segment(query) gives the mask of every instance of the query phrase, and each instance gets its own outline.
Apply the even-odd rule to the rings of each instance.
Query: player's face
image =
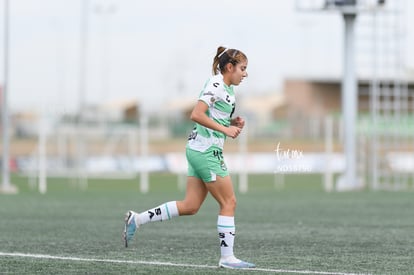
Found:
[[[239,85],[242,81],[244,78],[248,76],[247,69],[247,60],[239,63],[234,66],[231,72],[231,83],[234,85]]]

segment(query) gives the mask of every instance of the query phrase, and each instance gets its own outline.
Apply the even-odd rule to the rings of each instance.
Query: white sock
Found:
[[[163,221],[172,219],[174,217],[179,216],[178,210],[177,206],[176,201],[171,201],[161,205],[143,212],[138,214],[138,217],[136,218],[136,222],[140,225],[148,223],[148,222]]]
[[[218,218],[217,224],[217,228],[219,236],[221,256],[222,259],[230,260],[232,261],[237,260],[234,256],[233,249],[235,234],[235,228],[234,217],[224,216],[219,215]]]

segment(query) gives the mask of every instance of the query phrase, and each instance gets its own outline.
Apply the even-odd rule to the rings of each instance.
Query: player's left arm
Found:
[[[231,119],[231,123],[230,123],[231,125],[236,126],[242,129],[244,126],[245,125],[245,121],[242,117],[238,116],[235,118]]]

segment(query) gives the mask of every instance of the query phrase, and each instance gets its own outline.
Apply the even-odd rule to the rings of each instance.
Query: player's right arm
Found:
[[[231,125],[227,127],[216,122],[212,119],[208,117],[206,113],[209,107],[204,101],[200,100],[199,100],[193,110],[190,116],[190,119],[195,122],[203,126],[216,131],[220,131],[221,132],[227,136],[234,138],[235,138],[240,134],[241,130],[239,127]]]

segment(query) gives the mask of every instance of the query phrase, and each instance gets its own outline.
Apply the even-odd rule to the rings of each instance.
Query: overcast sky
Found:
[[[141,102],[147,110],[161,109],[168,100],[192,97],[196,98],[205,81],[211,74],[212,59],[218,46],[225,45],[243,50],[249,58],[248,79],[239,87],[239,92],[245,96],[281,91],[284,77],[294,76],[340,77],[342,69],[343,20],[339,14],[331,12],[300,12],[296,9],[294,0],[277,1],[273,0],[213,0],[205,1],[183,0],[158,0],[154,1],[128,0],[9,0],[10,29],[9,48],[9,105],[12,110],[51,108],[49,112],[75,110],[82,100],[89,104],[101,104],[114,100],[132,99]],[[84,2],[88,4],[88,34],[86,55],[86,82],[85,93],[79,94],[81,9]],[[4,79],[4,0],[0,1],[0,65],[0,84]],[[395,0],[404,4],[408,25],[414,26],[414,1]],[[412,29],[407,28],[405,48],[414,48]],[[414,68],[414,57],[405,50],[404,55],[410,67]]]

